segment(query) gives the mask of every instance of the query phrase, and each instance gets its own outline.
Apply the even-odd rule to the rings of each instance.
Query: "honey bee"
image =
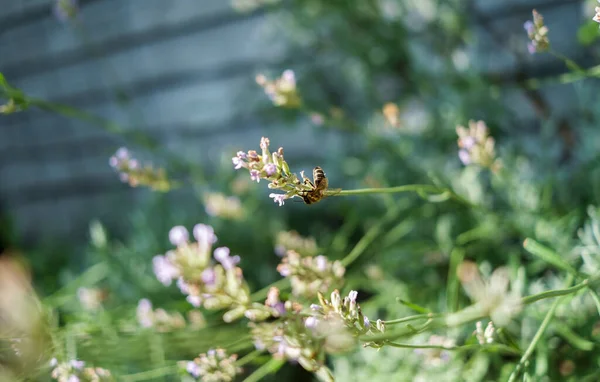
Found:
[[[302,174],[303,179],[305,185],[309,186],[311,189],[302,192],[301,196],[303,200],[306,204],[313,204],[318,202],[325,197],[325,193],[328,188],[328,180],[322,168],[318,166],[313,169],[313,182],[307,177]]]

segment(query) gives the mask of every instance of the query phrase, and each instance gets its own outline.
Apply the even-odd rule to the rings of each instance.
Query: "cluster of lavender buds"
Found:
[[[316,256],[319,250],[316,243],[315,239],[311,237],[307,238],[302,237],[297,231],[282,231],[277,235],[275,247],[275,253],[281,257],[285,256],[286,252],[290,250],[297,252],[302,256]]]
[[[314,257],[309,256],[303,257],[297,252],[293,250],[288,250],[276,270],[283,276],[290,279],[292,289],[292,293],[296,296],[301,296],[309,298],[315,296],[320,292],[325,292],[335,285],[342,285],[345,269],[341,262],[337,261],[332,262],[322,255]]]
[[[156,191],[167,191],[171,189],[173,184],[167,177],[165,170],[161,168],[155,168],[150,164],[146,164],[142,166],[138,160],[131,157],[129,151],[123,147],[118,149],[114,155],[110,157],[109,162],[110,166],[118,172],[122,182],[127,183],[132,187],[136,187],[142,185],[147,186]]]
[[[242,369],[236,365],[237,358],[237,354],[228,355],[224,349],[218,348],[201,354],[192,361],[180,361],[179,365],[182,371],[187,377],[191,377],[193,381],[216,382],[226,382],[233,381],[237,375],[241,373]]]
[[[273,310],[261,304],[251,302],[249,288],[243,277],[242,270],[237,265],[240,260],[240,256],[231,256],[229,248],[223,247],[214,249],[214,258],[218,263],[213,263],[211,259],[213,254],[212,246],[217,240],[212,227],[202,224],[197,224],[192,231],[196,242],[189,242],[189,231],[183,226],[173,227],[169,234],[169,239],[176,248],[163,255],[158,255],[153,258],[153,269],[158,280],[166,286],[170,285],[174,280],[183,294],[187,295],[187,301],[197,308],[201,306],[210,310],[228,309],[223,317],[224,321],[231,322],[245,315],[249,319],[265,319],[270,316]]]
[[[283,148],[279,148],[276,152],[270,153],[269,148],[270,142],[268,138],[262,136],[260,144],[262,155],[259,155],[254,149],[247,152],[239,151],[232,161],[236,170],[242,168],[249,169],[251,180],[258,182],[262,179],[269,181],[268,188],[284,191],[286,194],[279,194],[273,193],[268,196],[281,206],[283,206],[285,200],[295,197],[301,197],[305,193],[312,190],[311,186],[306,184],[295,174],[291,172],[289,166],[283,156]],[[301,171],[301,177],[304,181],[304,173]]]
[[[355,348],[356,340],[339,319],[333,318],[316,321],[313,316],[305,317],[298,315],[293,315],[282,321],[258,323],[260,324],[250,323],[251,332],[255,346],[258,350],[267,350],[275,359],[286,359],[290,361],[299,363],[303,368],[318,375],[324,381],[334,381],[331,373],[324,364],[326,354],[335,354],[345,352]]]
[[[593,21],[600,23],[600,7],[595,7],[595,11],[596,13],[594,17],[593,16]],[[600,3],[600,0],[599,1]]]
[[[510,285],[510,280],[507,268],[498,268],[493,272],[488,280],[483,280],[476,264],[469,261],[465,261],[458,266],[457,273],[458,277],[462,284],[465,291],[470,298],[476,302],[475,308],[479,309],[482,314],[490,317],[493,322],[501,327],[506,326],[514,316],[520,312],[522,308],[520,292],[514,288],[509,289]]]
[[[447,350],[440,348],[429,348],[425,349],[415,349],[415,353],[423,356],[426,364],[434,367],[438,367],[448,362],[451,357],[451,353]],[[441,336],[435,335],[431,335],[427,343],[432,346],[438,346],[448,348],[454,347],[456,343],[453,339]]]
[[[490,344],[494,342],[495,329],[494,325],[492,321],[488,322],[488,323],[484,331],[481,321],[476,322],[476,329],[474,333],[480,345]]]
[[[382,110],[386,123],[393,127],[400,127],[400,111],[397,105],[393,103],[387,103],[383,106]]]
[[[203,195],[203,199],[205,206],[205,210],[208,215],[225,219],[234,220],[238,220],[244,218],[244,211],[240,199],[234,196],[230,196],[228,197],[221,193],[206,193]]]
[[[533,17],[533,21],[529,20],[523,25],[527,33],[530,40],[528,44],[528,50],[530,54],[538,53],[543,52],[548,50],[550,46],[548,35],[549,28],[544,25],[544,21],[542,15],[535,10],[533,10],[532,13]]]
[[[474,121],[470,120],[468,129],[462,126],[457,126],[456,131],[458,135],[459,158],[465,166],[473,164],[483,167],[489,168],[493,171],[499,170],[501,166],[501,162],[495,156],[495,142],[493,138],[488,135],[488,129],[484,121]]]
[[[294,72],[291,70],[285,70],[280,77],[272,81],[267,79],[264,75],[260,74],[256,76],[256,81],[264,90],[267,96],[270,98],[274,105],[287,108],[297,108],[301,106],[302,101],[296,86],[296,80]]]
[[[51,373],[51,377],[59,382],[105,382],[114,381],[114,379],[108,370],[97,367],[85,367],[85,361],[73,360],[67,362],[59,363],[55,357],[50,361],[50,366],[54,368]]]
[[[342,298],[337,288],[330,295],[331,301],[329,301],[320,293],[318,293],[319,304],[312,304],[310,308],[314,312],[310,319],[316,321],[327,320],[334,318],[340,320],[349,331],[351,333],[356,336],[369,333],[383,333],[386,329],[383,321],[377,320],[374,326],[370,321],[369,318],[364,315],[357,301],[358,292],[352,290],[347,297]],[[364,346],[376,347],[380,347],[381,344],[373,343],[368,343]]]
[[[59,21],[64,22],[75,18],[77,14],[78,10],[78,4],[77,0],[56,0],[54,5],[53,10],[55,16]]]
[[[153,309],[152,303],[147,299],[143,299],[139,301],[136,311],[137,320],[140,326],[146,328],[154,328],[159,332],[167,332],[188,326],[188,324],[184,318],[179,312],[173,313],[169,313],[162,309]],[[206,324],[204,317],[200,311],[196,310],[193,310],[188,313],[189,326],[195,328],[203,328]]]

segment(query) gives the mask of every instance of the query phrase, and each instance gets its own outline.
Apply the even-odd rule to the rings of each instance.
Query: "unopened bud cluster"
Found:
[[[59,364],[55,357],[50,364],[53,368],[51,373],[51,377],[59,382],[105,382],[114,381],[114,379],[109,371],[105,369],[97,367],[85,367],[85,361],[73,360],[66,362],[60,363]]]
[[[110,166],[118,172],[122,182],[127,183],[132,187],[143,186],[147,186],[156,191],[167,191],[173,186],[167,177],[165,170],[161,168],[155,168],[149,164],[141,165],[137,159],[131,157],[129,152],[126,148],[122,147],[109,159]]]
[[[251,302],[249,288],[243,277],[242,270],[237,265],[240,260],[240,256],[231,256],[229,248],[225,247],[216,248],[213,255],[212,245],[218,240],[212,227],[202,224],[197,224],[192,231],[196,242],[189,242],[189,234],[186,228],[182,226],[173,227],[169,234],[170,241],[176,248],[162,255],[155,256],[153,260],[154,272],[158,280],[166,286],[176,280],[177,285],[183,294],[187,295],[187,301],[196,307],[202,306],[207,309],[214,310],[227,310],[223,317],[224,321],[231,322],[245,315],[250,319],[264,319],[270,316],[273,311],[260,304]],[[211,261],[213,256],[217,263]]]
[[[262,179],[269,181],[268,188],[278,190],[285,192],[284,194],[279,194],[273,193],[268,196],[281,206],[283,206],[285,200],[296,196],[301,197],[301,195],[307,191],[311,191],[312,187],[301,182],[296,174],[292,173],[283,155],[283,148],[279,148],[276,152],[270,153],[269,148],[270,142],[268,138],[262,136],[260,144],[262,154],[258,154],[254,149],[247,152],[239,151],[232,161],[236,170],[242,168],[249,169],[251,180],[258,182]],[[301,176],[303,179],[303,172]]]
[[[319,250],[316,243],[315,239],[311,237],[306,238],[301,236],[297,231],[283,231],[277,234],[275,247],[275,251],[278,256],[285,256],[287,251],[292,250],[304,257],[309,256],[316,256]]]
[[[152,303],[147,299],[143,299],[139,301],[136,311],[136,315],[139,325],[145,328],[153,328],[158,332],[167,332],[188,326],[188,324],[183,316],[178,312],[170,313],[161,308],[153,309]],[[205,319],[200,311],[195,310],[188,313],[189,323],[190,326],[196,328],[200,328],[205,326]]]
[[[285,70],[280,77],[274,80],[268,80],[264,75],[260,74],[256,76],[256,81],[264,90],[267,96],[270,98],[274,105],[287,108],[297,108],[301,106],[302,102],[296,86],[296,80],[294,72],[291,70]]]
[[[234,220],[238,220],[244,218],[244,211],[240,199],[234,196],[226,196],[221,193],[206,193],[203,195],[203,199],[205,206],[205,210],[208,215],[225,219]]]
[[[523,25],[526,31],[530,40],[528,44],[528,50],[530,54],[538,53],[543,52],[548,50],[550,46],[548,35],[549,29],[544,24],[543,16],[533,9],[532,13],[533,17],[533,21],[528,21]]]
[[[484,331],[481,321],[476,322],[476,329],[475,334],[478,341],[480,345],[490,344],[494,342],[495,329],[494,325],[492,321],[488,322],[488,323]]]
[[[459,158],[464,165],[477,165],[483,167],[489,168],[493,171],[497,171],[501,166],[500,161],[496,159],[495,152],[495,142],[493,138],[488,135],[488,129],[484,121],[469,121],[469,127],[457,126],[456,131],[458,135]]]
[[[197,381],[210,382],[226,382],[233,381],[242,371],[241,367],[236,366],[237,354],[228,355],[224,349],[218,348],[201,354],[192,361],[181,361],[179,365],[183,373]]]
[[[283,258],[277,269],[282,276],[290,279],[292,288],[292,292],[295,296],[312,297],[316,296],[320,292],[325,292],[334,286],[343,284],[343,277],[345,273],[345,267],[338,261],[329,261],[326,257],[321,255],[314,257],[309,256],[303,257],[297,252],[293,250],[289,250]]]
[[[315,321],[313,316],[305,317],[297,314],[287,317],[284,321],[268,322],[257,324],[251,323],[251,332],[255,346],[259,350],[267,350],[275,359],[284,359],[298,363],[305,369],[331,379],[329,370],[324,365],[325,355],[343,352],[353,349],[356,344],[356,340],[339,319],[332,317],[327,320]]]

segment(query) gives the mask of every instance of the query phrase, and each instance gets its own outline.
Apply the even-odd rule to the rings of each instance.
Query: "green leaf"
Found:
[[[397,302],[408,307],[409,308],[419,313],[426,314],[426,313],[430,313],[430,310],[413,303],[400,299],[402,298],[396,298]]]
[[[592,20],[590,20],[582,25],[578,30],[577,35],[578,40],[580,44],[584,46],[588,46],[595,42],[598,38],[600,36],[598,23]]]
[[[576,275],[579,273],[570,265],[559,255],[555,252],[549,248],[544,246],[531,238],[527,238],[524,242],[523,246],[530,253],[546,262],[555,266],[572,274]]]

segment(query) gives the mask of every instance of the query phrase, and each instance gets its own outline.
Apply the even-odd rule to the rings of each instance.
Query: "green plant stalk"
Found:
[[[425,345],[407,344],[393,342],[389,342],[385,345],[398,348],[421,349],[436,349],[452,351],[469,350],[476,350],[487,349],[500,351],[511,354],[516,355],[521,355],[521,353],[517,350],[507,346],[498,344],[488,345],[483,345],[477,344],[458,346]]]
[[[529,358],[533,353],[537,345],[541,339],[544,333],[548,327],[554,315],[556,310],[560,304],[562,299],[557,299],[553,304],[547,313],[545,317],[525,352],[521,358],[519,362],[510,376],[508,382],[514,382],[525,365]],[[574,275],[569,275],[566,284],[570,285],[574,279]],[[564,290],[571,289],[573,288],[567,288]]]
[[[246,355],[235,362],[235,365],[240,367],[252,361],[262,354],[264,352],[261,350],[254,350]]]
[[[386,321],[383,322],[387,326],[403,323],[418,320],[423,320],[440,317],[442,316],[442,314],[438,314],[429,313],[425,314],[420,314],[392,320]]]
[[[325,192],[325,196],[346,196],[353,195],[376,194],[403,193],[407,192],[426,193],[439,194],[437,195],[445,194],[449,197],[461,203],[473,207],[477,207],[470,202],[447,188],[441,188],[434,185],[420,184],[409,184],[411,185],[406,185],[394,187],[378,188],[369,188],[349,190],[329,190]]]
[[[175,364],[174,366],[168,366],[156,369],[138,373],[120,376],[119,380],[125,382],[132,382],[145,381],[154,379],[174,374],[176,373],[178,368]]]
[[[270,374],[274,373],[282,367],[285,362],[284,360],[280,360],[272,358],[255,371],[242,382],[257,382],[261,380],[266,376]]]

